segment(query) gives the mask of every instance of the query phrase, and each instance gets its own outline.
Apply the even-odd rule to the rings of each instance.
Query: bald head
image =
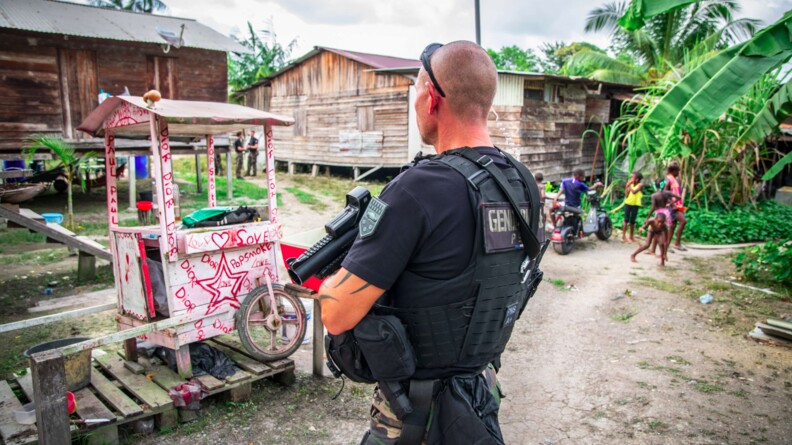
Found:
[[[485,50],[475,43],[467,41],[456,41],[445,45],[437,50],[432,56],[431,61],[432,69],[437,80],[446,94],[445,100],[448,102],[450,110],[461,119],[474,120],[486,119],[494,99],[497,83],[497,73],[495,65]],[[422,74],[428,78],[426,72]]]

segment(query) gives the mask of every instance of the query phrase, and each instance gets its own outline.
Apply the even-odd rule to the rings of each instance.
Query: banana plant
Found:
[[[76,174],[80,179],[81,188],[85,191],[85,181],[79,173],[80,167],[97,153],[93,152],[89,152],[80,157],[77,154],[75,148],[68,143],[61,137],[43,134],[37,134],[31,137],[31,142],[27,150],[28,164],[37,150],[42,148],[51,150],[57,160],[59,160],[63,166],[65,172],[68,185],[67,190],[67,219],[69,228],[73,233],[75,230],[73,209],[72,186],[73,180]]]

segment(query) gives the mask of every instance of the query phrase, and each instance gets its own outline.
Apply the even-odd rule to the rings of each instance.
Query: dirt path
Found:
[[[695,279],[689,263],[679,257],[712,257],[719,253],[701,250],[672,255],[668,272],[656,272],[656,259],[642,255],[639,264],[630,264],[628,254],[635,247],[615,241],[605,243],[588,241],[564,258],[549,251],[543,266],[547,277],[564,279],[566,285],[574,285],[578,291],[569,291],[545,282],[530,305],[509,345],[500,377],[508,396],[502,405],[501,420],[507,443],[563,445],[567,444],[792,443],[791,401],[792,393],[792,351],[766,346],[710,328],[705,321],[714,305],[704,306],[697,301],[634,284],[641,275],[663,278],[676,274],[678,280]]]

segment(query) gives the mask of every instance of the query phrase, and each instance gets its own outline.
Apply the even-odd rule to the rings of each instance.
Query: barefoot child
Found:
[[[657,243],[660,247],[660,269],[665,267],[667,244],[666,240],[669,229],[666,224],[667,216],[666,212],[656,212],[654,217],[647,220],[640,230],[642,231],[649,226],[649,229],[645,243],[636,250],[630,257],[631,261],[637,263],[636,255],[641,252],[649,248],[653,241]]]
[[[649,212],[649,218],[659,213],[665,214],[665,223],[670,230],[671,225],[671,215],[669,207],[674,200],[679,198],[679,196],[673,193],[662,190],[651,195],[651,201],[652,205]],[[656,251],[657,241],[655,240],[652,245],[650,251],[646,252],[647,254],[656,255]],[[666,237],[666,244],[670,243],[670,237]],[[668,247],[666,245],[666,253]]]
[[[624,212],[624,221],[622,231],[622,241],[627,242],[627,227],[629,223],[629,236],[630,242],[635,242],[634,235],[634,230],[638,212],[642,200],[644,184],[642,183],[643,175],[639,172],[635,172],[627,183],[625,189]]]

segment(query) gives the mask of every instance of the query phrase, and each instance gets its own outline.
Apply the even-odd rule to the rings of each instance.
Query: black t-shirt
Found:
[[[249,146],[248,150],[255,151],[259,150],[258,149],[257,147],[258,145],[258,139],[254,137],[250,137],[249,141],[248,142],[248,146]]]
[[[241,139],[236,139],[233,144],[236,152],[239,153],[243,152],[243,143]]]
[[[393,285],[405,269],[423,276],[438,279],[449,279],[461,273],[468,265],[472,257],[475,225],[478,213],[473,209],[468,196],[468,186],[464,177],[451,168],[437,161],[428,161],[411,168],[398,176],[385,187],[379,198],[388,205],[373,235],[365,238],[358,237],[342,264],[346,269],[373,285],[387,290]],[[480,154],[490,156],[499,168],[510,168],[510,164],[492,147],[474,147]],[[432,306],[429,302],[422,302],[421,307]]]

